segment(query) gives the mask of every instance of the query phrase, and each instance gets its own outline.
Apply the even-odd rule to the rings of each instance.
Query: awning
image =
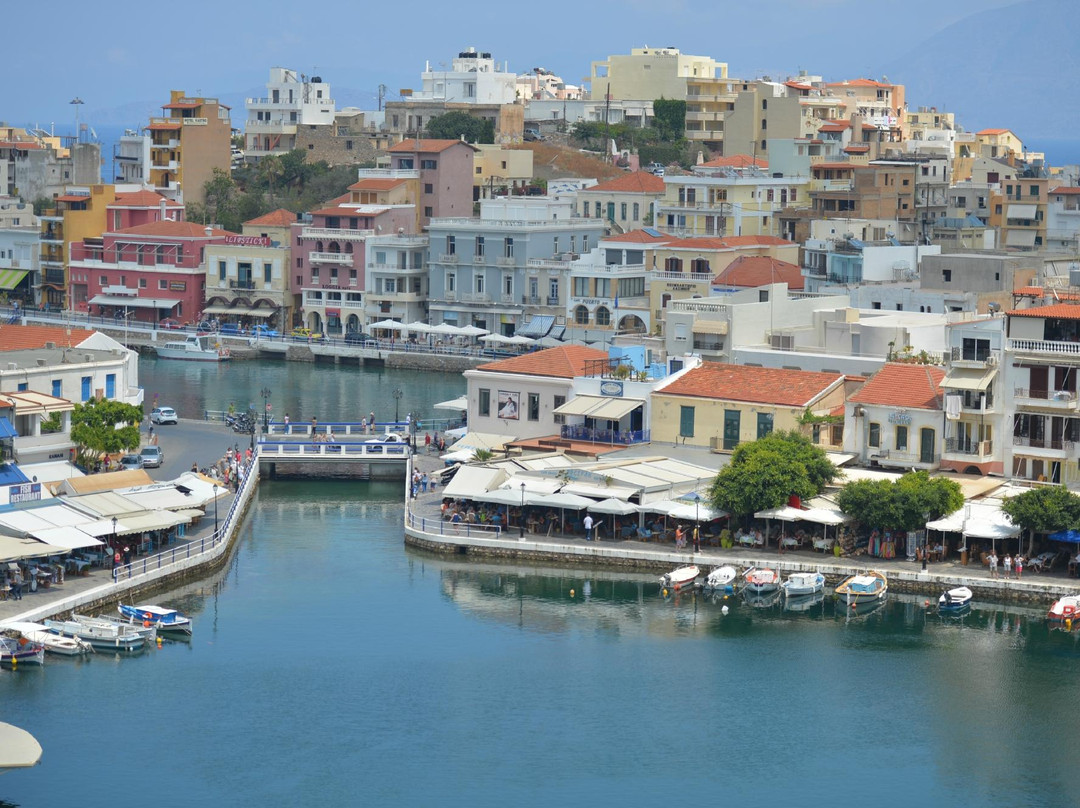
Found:
[[[478,466],[462,466],[456,473],[451,481],[442,491],[441,497],[455,497],[472,498],[476,495],[495,488],[507,478],[506,472],[502,469]]]
[[[535,315],[532,319],[516,332],[518,335],[535,339],[547,336],[555,321],[555,317],[546,315]]]
[[[176,517],[185,519],[185,520],[190,521],[196,519],[201,518],[206,514],[203,510],[192,508],[187,509],[182,509],[173,511]]]
[[[15,561],[26,558],[33,558],[64,554],[69,551],[65,548],[51,545],[32,539],[0,535],[0,562]]]
[[[1036,231],[1032,230],[1009,229],[1006,236],[1006,246],[1015,247],[1035,247]]]
[[[468,406],[467,398],[464,396],[454,399],[437,403],[433,407],[432,409],[458,411],[467,410]]]
[[[7,270],[0,270],[0,289],[11,290],[15,288],[28,274],[28,270],[5,269]]]
[[[248,316],[251,316],[261,318],[268,318],[273,316],[279,309],[274,309],[262,307],[249,309]]]
[[[203,309],[203,314],[223,314],[231,312],[231,308],[227,306],[214,305],[212,306],[208,306]]]
[[[117,535],[126,535],[157,530],[164,530],[190,521],[174,513],[165,511],[152,511],[139,514],[131,514],[123,516],[123,525],[117,524]]]
[[[584,395],[579,395],[554,410],[553,413],[559,415],[576,415],[609,420],[617,420],[644,404],[643,400],[637,399]]]
[[[1007,209],[1007,219],[1036,219],[1037,206],[1033,204],[1010,204]]]
[[[986,390],[992,381],[996,372],[996,368],[986,370],[973,368],[953,368],[944,378],[941,383],[943,388],[976,391]]]
[[[17,437],[17,433],[10,421],[7,417],[0,417],[0,438],[12,438]]]
[[[695,320],[692,327],[692,332],[699,334],[727,335],[728,331],[728,323],[724,321]]]
[[[50,528],[37,530],[32,534],[38,540],[54,546],[61,547],[71,550],[104,544],[102,542],[79,529],[71,526],[58,526]]]
[[[638,493],[637,489],[579,482],[574,482],[564,486],[561,490],[562,493],[568,493],[582,496],[597,497],[604,499],[614,499],[626,501],[632,496]]]
[[[484,449],[492,451],[501,450],[505,444],[514,441],[516,436],[474,432],[468,432],[450,447],[450,451],[466,449]]]
[[[94,296],[89,302],[90,304],[120,306],[131,308],[173,309],[181,301],[175,300],[144,298],[132,296],[116,296],[103,294]]]
[[[178,510],[200,505],[201,501],[192,495],[186,495],[172,485],[155,487],[151,489],[138,491],[130,490],[122,492],[124,497],[148,510]]]

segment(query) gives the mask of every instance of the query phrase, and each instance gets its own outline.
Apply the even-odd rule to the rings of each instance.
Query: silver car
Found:
[[[148,468],[156,468],[162,465],[164,458],[163,450],[158,446],[144,446],[139,453],[142,459],[143,467]]]

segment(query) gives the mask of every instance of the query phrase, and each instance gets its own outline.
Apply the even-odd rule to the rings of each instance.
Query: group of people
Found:
[[[1018,579],[1022,577],[1022,573],[1025,559],[1019,552],[1014,558],[1007,551],[1005,555],[1001,560],[1001,577],[1012,578],[1014,569]],[[990,575],[993,579],[999,577],[999,560],[993,549],[987,557],[987,559]]]
[[[446,445],[444,438],[437,432],[433,434],[429,433],[425,433],[424,445],[427,452],[440,452],[445,451]]]
[[[482,502],[479,506],[465,501],[446,498],[442,502],[440,509],[443,520],[456,524],[485,524],[500,527],[506,527],[505,518],[501,509],[496,507],[490,507]]]
[[[433,476],[429,477],[428,473],[419,471],[414,469],[411,481],[411,495],[414,500],[421,493],[427,493],[430,484],[431,490],[434,490],[436,486],[436,481]]]

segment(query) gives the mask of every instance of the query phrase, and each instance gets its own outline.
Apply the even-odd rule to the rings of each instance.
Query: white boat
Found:
[[[1067,621],[1080,622],[1080,596],[1073,596],[1071,595],[1062,597],[1053,603],[1047,614],[1047,619],[1051,622],[1059,622],[1063,623]]]
[[[730,588],[737,575],[737,571],[733,566],[725,565],[713,569],[707,576],[704,583],[704,588],[708,590],[725,590]]]
[[[843,581],[835,590],[841,602],[850,605],[868,603],[883,600],[887,594],[887,578],[883,573],[876,571],[869,571],[863,574],[851,576]]]
[[[195,335],[188,335],[184,341],[174,341],[166,342],[157,348],[157,353],[160,358],[216,362],[228,360],[230,356],[229,349],[220,346],[216,347],[209,344],[208,338]]]
[[[154,643],[157,639],[157,628],[155,624],[137,623],[107,615],[92,616],[73,614],[72,619],[85,625],[106,627],[114,626],[134,631],[148,643]]]
[[[96,649],[134,651],[142,649],[146,643],[145,637],[138,633],[133,626],[108,624],[102,623],[89,625],[77,620],[47,620],[42,624],[53,633],[86,641]]]
[[[972,591],[967,587],[960,586],[946,591],[939,597],[938,604],[939,611],[948,612],[954,612],[962,610],[970,606],[973,595]]]
[[[825,579],[823,574],[816,572],[797,572],[789,575],[781,585],[787,598],[791,598],[811,595],[824,591]]]
[[[192,627],[191,620],[176,610],[154,605],[143,604],[137,605],[118,604],[118,612],[129,622],[151,624],[161,631],[192,634]]]
[[[700,573],[699,567],[692,565],[676,568],[675,570],[660,577],[660,583],[662,587],[671,589],[678,591],[693,585]]]
[[[743,579],[748,590],[756,594],[761,594],[768,593],[779,590],[780,584],[780,576],[776,571],[768,568],[760,568],[752,567],[743,572]]]
[[[35,664],[41,666],[44,662],[44,647],[39,643],[35,643],[23,637],[17,638],[5,636],[0,636],[0,663],[4,664],[19,665]]]
[[[5,623],[1,628],[14,630],[19,632],[30,641],[43,645],[46,652],[65,656],[77,656],[93,652],[93,648],[88,642],[75,638],[63,636],[53,633],[42,624],[31,622],[17,622]]]

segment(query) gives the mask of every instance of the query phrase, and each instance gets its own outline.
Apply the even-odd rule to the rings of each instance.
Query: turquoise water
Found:
[[[680,799],[809,805],[870,800],[879,805],[1075,805],[1080,797],[1072,768],[1078,730],[1076,700],[1077,637],[1048,630],[1038,613],[979,607],[964,619],[943,621],[916,602],[893,601],[864,617],[837,616],[829,602],[798,616],[729,602],[730,614],[702,596],[663,600],[652,577],[434,559],[404,550],[396,484],[267,482],[262,485],[235,557],[218,576],[159,599],[189,611],[195,619],[193,639],[120,660],[101,653],[83,662],[51,659],[42,670],[0,671],[0,718],[31,730],[46,749],[41,766],[0,777],[0,797],[22,805],[485,805],[639,804]]]

